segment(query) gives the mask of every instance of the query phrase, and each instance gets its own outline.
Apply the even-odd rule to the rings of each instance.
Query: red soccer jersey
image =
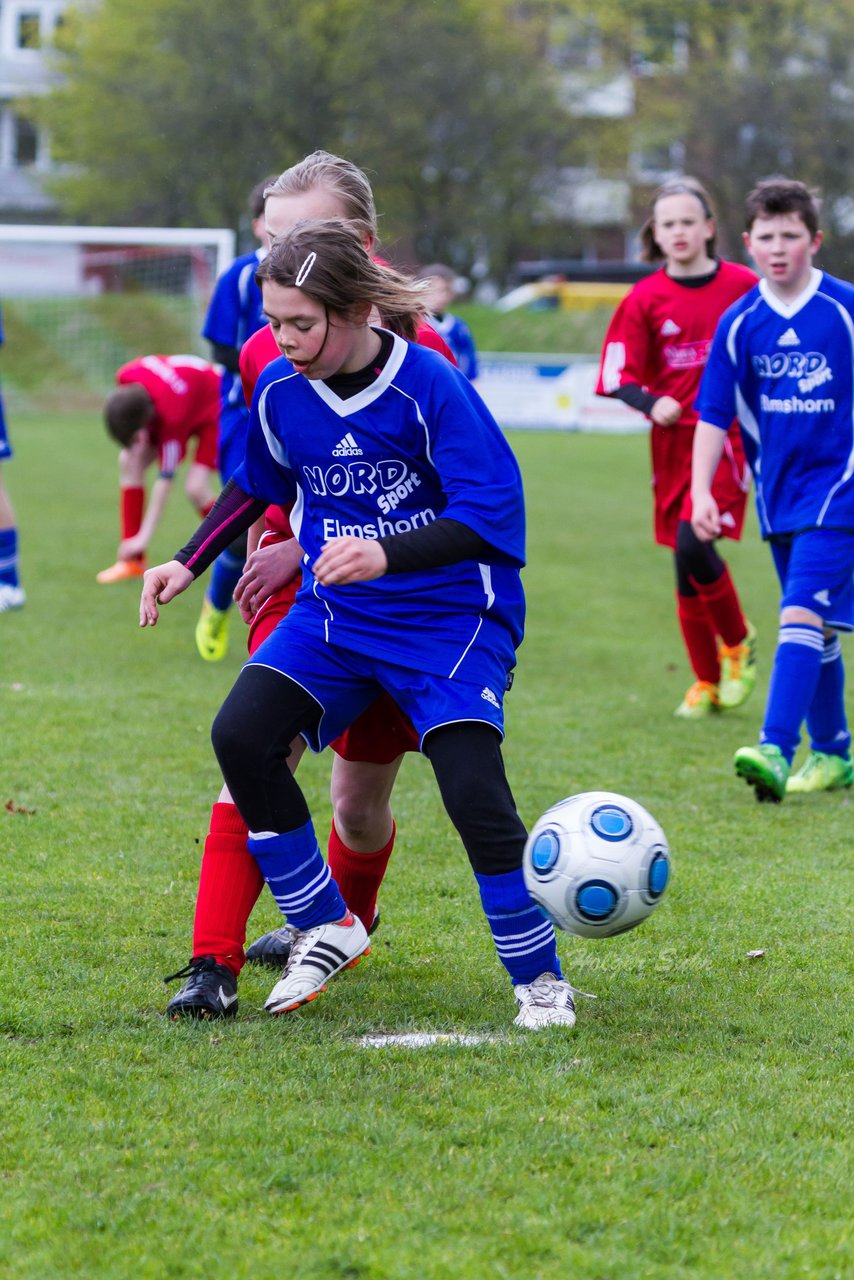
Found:
[[[154,416],[147,425],[154,443],[158,449],[160,470],[167,474],[173,474],[186,452],[188,443],[194,437],[198,438],[195,460],[202,465],[215,469],[219,421],[220,375],[210,363],[192,355],[153,355],[134,360],[120,367],[116,374],[118,385],[139,384],[145,388],[154,403]]]
[[[663,268],[636,283],[617,308],[607,331],[597,390],[598,394],[609,395],[625,384],[638,384],[655,396],[669,395],[679,401],[683,409],[680,424],[694,425],[697,420],[694,402],[717,323],[725,309],[756,284],[758,278],[748,267],[724,261],[711,281],[699,287],[684,284],[669,276]]]
[[[681,284],[662,268],[635,284],[617,308],[607,331],[596,393],[610,396],[627,383],[640,386],[655,397],[671,396],[682,405],[682,414],[676,426],[651,425],[651,447],[655,512],[655,539],[663,545],[674,546],[678,520],[690,518],[690,488],[693,434],[698,417],[694,403],[717,323],[725,309],[755,285],[758,277],[747,267],[723,261],[712,280],[700,286]],[[744,518],[747,468],[739,429],[732,425],[713,489],[722,513],[725,535],[739,538]]]

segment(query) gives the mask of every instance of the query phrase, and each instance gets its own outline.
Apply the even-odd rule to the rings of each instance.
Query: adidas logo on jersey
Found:
[[[681,328],[672,320],[668,318],[663,323],[660,331],[663,336],[673,336],[681,333]]]
[[[484,687],[481,694],[482,699],[488,702],[496,708],[500,707],[499,701],[493,691],[487,687]]]
[[[800,340],[794,329],[791,327],[781,335],[777,342],[777,346],[796,346],[800,344]]]
[[[332,457],[342,457],[363,456],[363,451],[358,445],[352,434],[348,432],[332,450]]]

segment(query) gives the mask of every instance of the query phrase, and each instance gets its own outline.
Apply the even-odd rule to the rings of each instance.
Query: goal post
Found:
[[[28,387],[16,386],[17,354],[26,347],[44,352],[45,365],[66,370],[66,381],[80,393],[100,397],[111,387],[116,367],[135,357],[154,353],[211,355],[200,333],[215,281],[235,257],[236,233],[228,228],[176,228],[0,224],[0,297],[7,342],[2,354],[3,385],[13,399],[33,400]],[[23,361],[31,370],[31,358]]]

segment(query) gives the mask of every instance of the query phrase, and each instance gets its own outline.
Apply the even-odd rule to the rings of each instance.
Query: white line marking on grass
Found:
[[[487,1043],[505,1043],[508,1037],[490,1034],[434,1033],[403,1033],[399,1034],[367,1035],[359,1038],[356,1042],[359,1047],[376,1048],[390,1047],[417,1048],[431,1047],[436,1045],[471,1046]]]

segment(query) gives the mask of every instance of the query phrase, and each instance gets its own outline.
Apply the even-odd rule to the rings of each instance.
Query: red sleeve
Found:
[[[649,358],[652,336],[649,323],[637,291],[633,288],[621,302],[610,322],[604,344],[596,390],[597,395],[609,396],[627,383],[646,387],[649,375]]]
[[[242,387],[247,406],[250,406],[256,383],[263,369],[281,354],[269,325],[266,325],[250,336],[241,348],[239,364]]]
[[[424,323],[418,326],[416,333],[416,340],[418,344],[432,349],[444,355],[456,367],[457,362],[451,350],[441,335],[429,324]]]

